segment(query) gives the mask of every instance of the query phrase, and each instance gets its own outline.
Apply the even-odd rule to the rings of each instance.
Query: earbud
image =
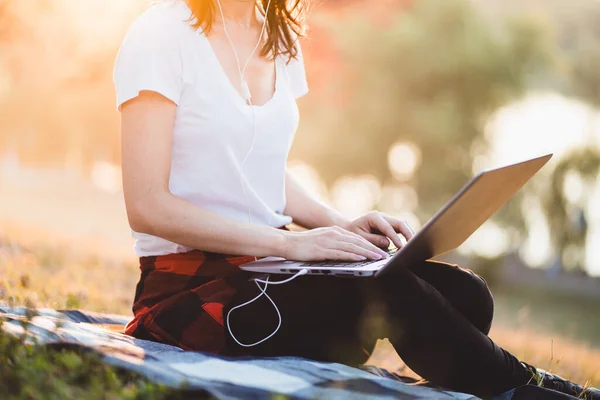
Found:
[[[264,35],[267,23],[267,17],[271,1],[272,0],[268,0],[265,10],[264,19],[258,40],[253,50],[242,67],[235,47],[227,29],[227,26],[222,8],[221,1],[217,0],[217,2],[221,16],[224,32],[233,52],[237,65],[241,83],[242,94],[247,102],[251,105],[251,94],[247,83],[244,78],[247,66],[258,49],[262,41],[263,35]]]
[[[244,80],[242,80],[241,84],[243,95],[246,101],[250,102],[251,98],[251,93],[249,89],[249,87],[246,81]]]

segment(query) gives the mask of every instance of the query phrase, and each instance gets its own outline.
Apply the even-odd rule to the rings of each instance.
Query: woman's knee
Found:
[[[432,261],[428,261],[412,269],[415,274],[435,287],[438,291],[444,295],[449,302],[479,330],[485,334],[489,333],[492,322],[494,310],[494,301],[491,292],[485,279],[468,269],[462,268],[456,265]]]
[[[470,286],[470,296],[474,303],[473,305],[475,309],[471,321],[479,330],[485,334],[488,334],[491,328],[494,312],[494,301],[493,296],[485,279],[482,277],[469,270],[468,271],[472,283]]]

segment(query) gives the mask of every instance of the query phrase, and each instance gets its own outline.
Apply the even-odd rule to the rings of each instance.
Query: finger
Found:
[[[371,260],[379,260],[384,258],[384,256],[378,252],[372,251],[363,247],[359,244],[354,243],[350,242],[340,242],[337,248],[346,252],[349,252],[363,256]]]
[[[367,258],[364,256],[358,254],[337,249],[338,250],[329,249],[331,250],[327,250],[323,253],[326,260],[352,261],[356,262],[359,261],[365,261]]]
[[[360,234],[348,231],[348,237],[351,238],[352,242],[372,252],[379,254],[383,258],[387,258],[388,254],[369,240],[365,238]],[[362,233],[365,231],[361,232]]]
[[[414,236],[414,232],[411,228],[406,221],[403,221],[397,218],[390,216],[386,214],[382,214],[382,217],[396,230],[394,231],[401,233],[408,241]]]
[[[373,214],[373,217],[369,221],[373,224],[372,226],[380,232],[389,238],[396,247],[400,248],[404,246],[400,237],[389,222],[383,218],[380,214]]]
[[[382,249],[386,249],[389,247],[390,243],[389,239],[385,236],[380,234],[371,233],[364,231],[362,231],[358,234],[376,246]]]

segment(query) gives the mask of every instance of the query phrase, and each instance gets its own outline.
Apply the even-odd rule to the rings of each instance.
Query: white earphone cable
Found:
[[[308,274],[308,269],[303,269],[291,277],[282,281],[274,282],[269,282],[269,275],[265,280],[257,279],[253,279],[260,291],[260,293],[252,299],[246,302],[231,308],[228,312],[226,318],[226,324],[230,335],[239,346],[246,347],[252,347],[262,343],[274,336],[280,328],[282,322],[282,318],[279,310],[277,306],[270,296],[266,292],[268,285],[278,285],[287,283],[293,280],[299,276]],[[248,344],[242,343],[236,338],[231,329],[230,322],[230,313],[235,310],[250,304],[264,295],[269,300],[274,307],[278,317],[278,324],[274,331],[264,338],[256,342]],[[264,283],[264,288],[261,288],[260,283]]]
[[[268,285],[276,285],[288,283],[299,276],[309,274],[308,269],[303,269],[291,277],[282,281],[274,282],[269,282],[269,276],[266,280],[258,279],[253,279],[260,291],[258,295],[252,299],[246,302],[231,308],[228,312],[226,318],[226,322],[229,333],[236,343],[243,347],[252,347],[264,342],[274,336],[280,328],[282,321],[282,317],[276,304],[266,292]],[[271,302],[278,316],[278,324],[274,331],[266,337],[254,343],[248,344],[241,343],[232,332],[229,320],[231,312],[235,310],[250,304],[255,301],[263,295]],[[258,41],[242,68],[240,62],[236,49],[227,30],[226,23],[220,0],[217,1],[223,25],[224,32],[233,52],[237,65],[242,90],[245,100],[250,107],[252,118],[252,131],[253,135],[251,145],[249,150],[242,161],[240,168],[240,181],[243,193],[245,197],[248,209],[248,223],[251,224],[251,210],[244,182],[244,167],[255,145],[257,133],[256,118],[254,106],[251,100],[251,93],[244,77],[247,66],[259,47],[266,28],[268,11],[269,11],[271,0],[268,1],[262,26]],[[260,282],[264,284],[264,288],[260,286]]]
[[[220,0],[217,1],[221,16],[224,32],[233,52],[237,65],[238,72],[240,77],[240,84],[246,101],[251,108],[253,137],[250,148],[248,152],[245,156],[240,167],[240,182],[245,199],[246,199],[248,215],[248,223],[251,224],[251,210],[244,182],[244,167],[254,147],[256,139],[256,117],[254,108],[251,99],[251,94],[247,83],[244,78],[245,73],[247,66],[259,47],[266,28],[268,11],[270,7],[271,0],[268,1],[265,11],[264,19],[259,38],[256,45],[244,64],[243,68],[241,67],[240,60],[232,40],[227,30],[226,23]]]
[[[226,36],[234,54],[236,61],[241,81],[242,89],[247,101],[252,105],[251,100],[251,96],[249,91],[248,86],[244,79],[244,75],[247,67],[252,58],[256,52],[261,43],[267,23],[267,17],[268,11],[270,7],[271,0],[268,1],[267,6],[265,10],[265,15],[259,38],[256,45],[244,64],[242,69],[237,52],[229,34],[226,27],[226,23],[220,0],[217,1],[220,12],[224,30]]]

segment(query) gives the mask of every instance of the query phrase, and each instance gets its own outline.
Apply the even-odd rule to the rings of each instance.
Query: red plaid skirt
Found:
[[[238,266],[253,260],[251,256],[231,256],[195,250],[189,252],[169,255],[140,257],[141,278],[137,285],[133,307],[134,319],[126,326],[125,333],[137,338],[156,341],[177,346],[183,349],[218,353],[224,348],[225,340],[223,309],[229,304],[240,284],[248,278],[248,274],[240,270]]]

